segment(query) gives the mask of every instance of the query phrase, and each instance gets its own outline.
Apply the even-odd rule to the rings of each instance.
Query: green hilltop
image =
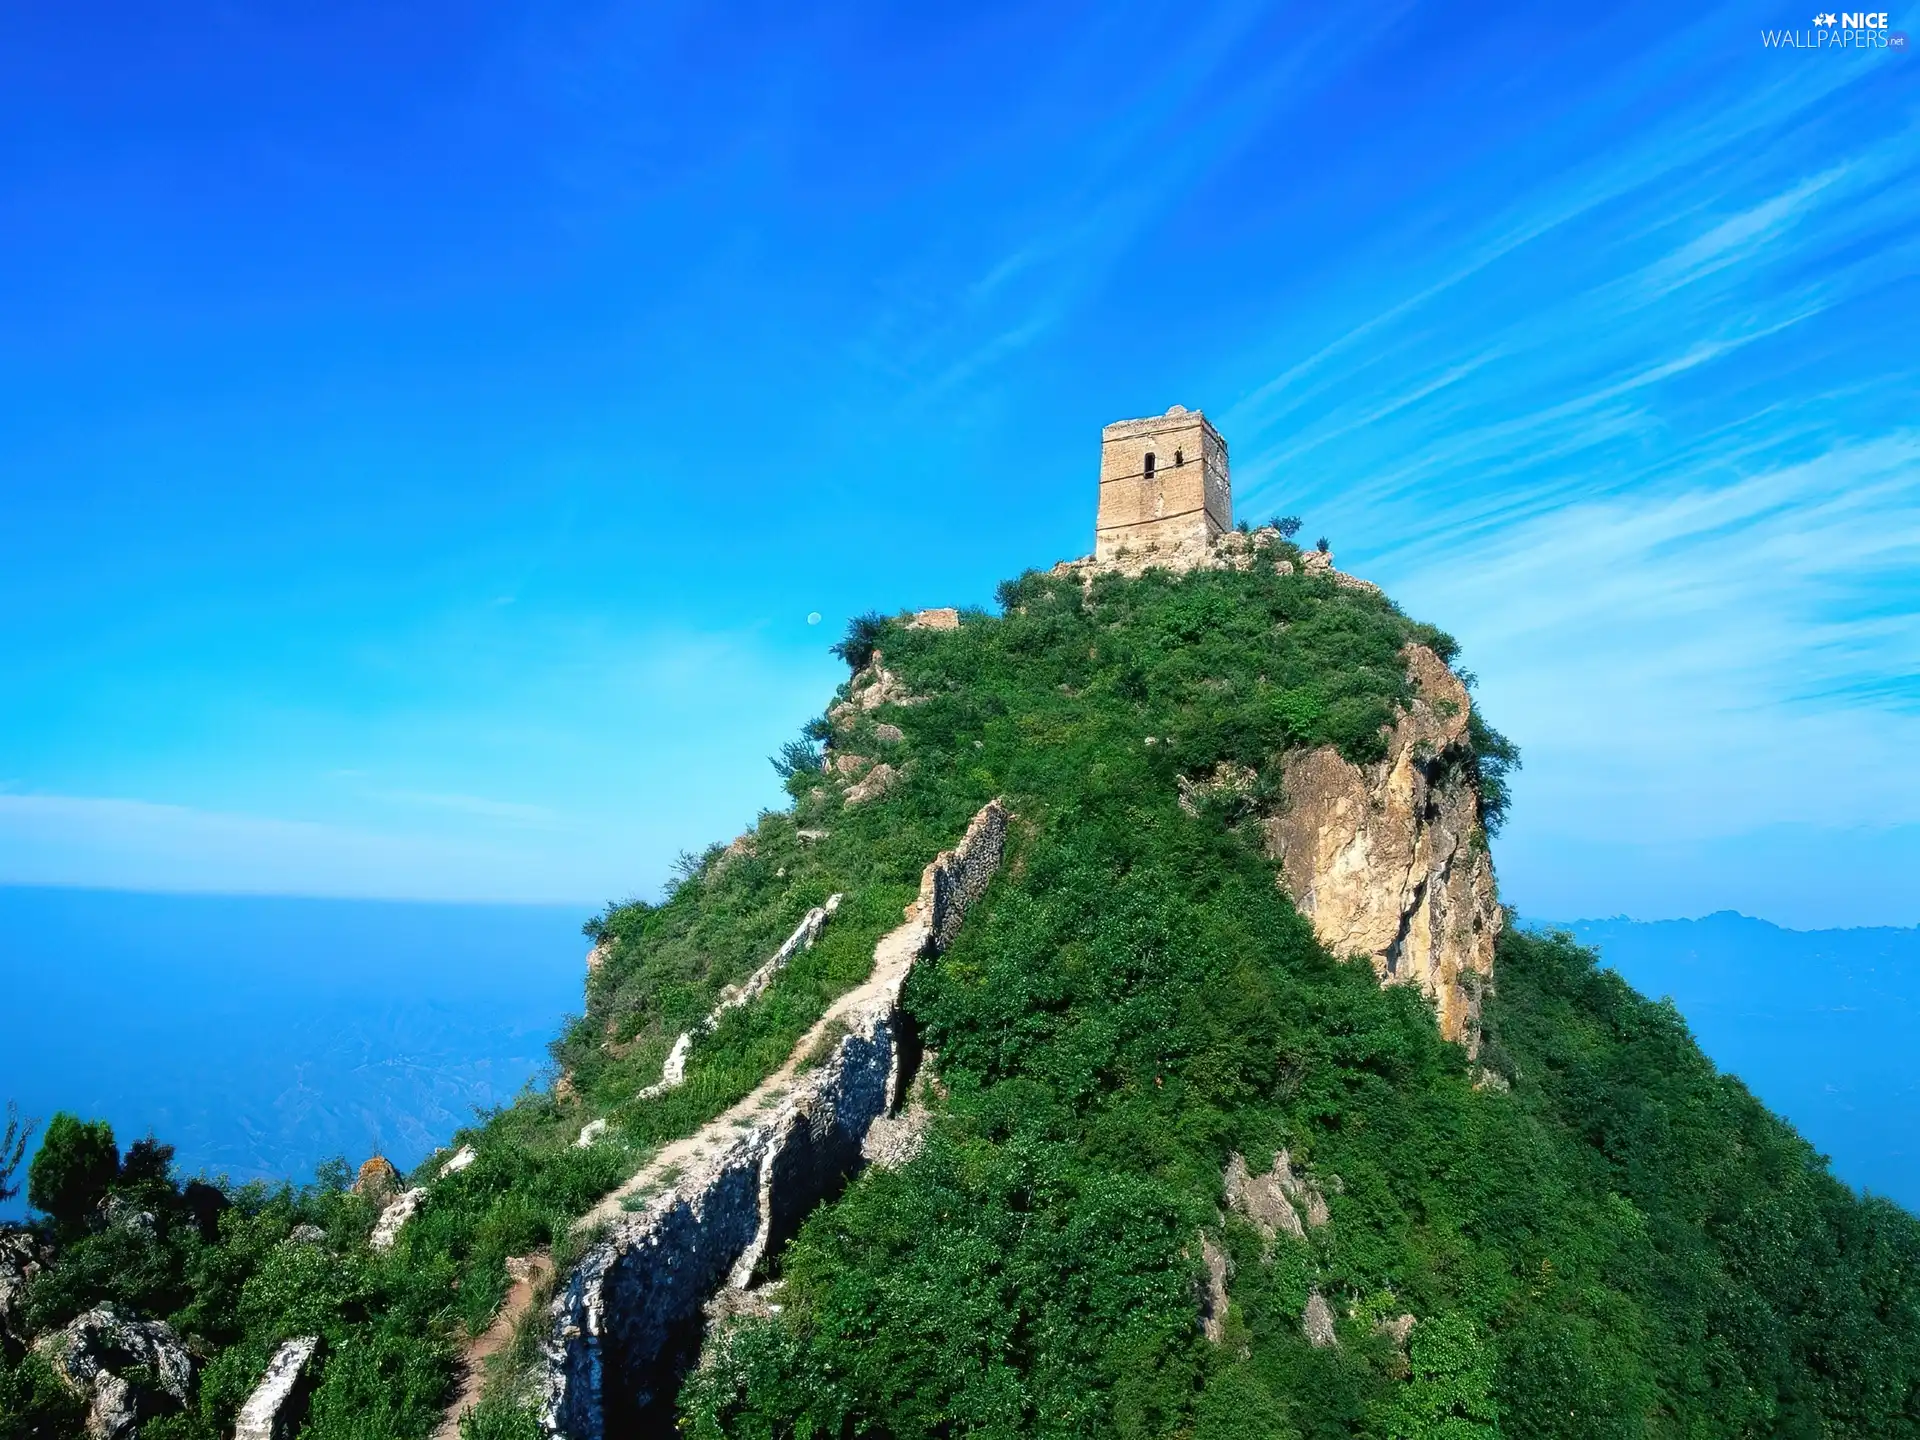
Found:
[[[1848,1191],[1804,1141],[1704,1058],[1672,1006],[1644,1000],[1567,938],[1503,929],[1472,1052],[1442,1038],[1429,998],[1325,947],[1276,878],[1261,822],[1285,805],[1285,757],[1322,746],[1371,765],[1412,696],[1407,646],[1454,661],[1454,642],[1269,536],[1236,567],[1138,575],[1033,572],[1000,588],[1000,615],[964,612],[953,629],[869,616],[841,646],[860,683],[776,759],[793,801],[735,842],[684,858],[662,903],[613,905],[587,925],[596,948],[584,1008],[554,1044],[556,1080],[458,1136],[472,1163],[432,1159],[408,1182],[423,1192],[387,1250],[369,1241],[391,1194],[338,1168],[299,1188],[181,1186],[152,1148],[102,1159],[103,1136],[65,1120],[36,1203],[57,1202],[32,1238],[46,1259],[0,1327],[0,1439],[84,1434],[82,1406],[37,1342],[100,1305],[168,1326],[194,1358],[187,1394],[147,1383],[144,1440],[225,1437],[282,1341],[317,1335],[308,1440],[412,1440],[442,1426],[468,1345],[495,1323],[519,1258],[547,1251],[563,1278],[595,1238],[575,1222],[656,1152],[749,1096],[869,967],[935,858],[997,797],[1010,813],[1004,864],[943,955],[915,965],[901,999],[923,1051],[920,1147],[900,1164],[870,1166],[811,1214],[757,1276],[773,1303],[716,1326],[676,1398],[678,1426],[694,1436],[1427,1437],[1920,1435],[1920,1223],[1892,1204]],[[479,1439],[536,1435],[550,1279],[538,1280],[460,1432]],[[1464,751],[1437,758],[1497,827],[1514,750],[1475,713]],[[831,921],[755,997],[701,1026],[813,909],[839,895]],[[684,1084],[657,1085],[683,1034]]]

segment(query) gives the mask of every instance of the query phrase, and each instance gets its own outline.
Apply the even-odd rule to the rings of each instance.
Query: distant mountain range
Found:
[[[1914,1045],[1920,1034],[1920,927],[1794,931],[1729,911],[1699,919],[1640,922],[1622,917],[1549,926],[1529,920],[1531,928],[1566,928],[1645,995],[1670,996],[1709,1055],[1830,1157],[1837,1176],[1920,1212],[1920,1066]]]
[[[58,1108],[110,1119],[123,1145],[151,1130],[176,1147],[182,1169],[250,1178],[310,1178],[317,1163],[339,1154],[356,1163],[378,1148],[405,1170],[483,1109],[508,1102],[546,1063],[546,1046],[568,1011],[579,1009],[583,973],[582,911],[566,908],[422,904],[0,887],[0,985],[11,1017],[0,1060],[0,1097],[43,1119]]]
[[[111,1119],[124,1142],[151,1130],[176,1146],[182,1167],[241,1178],[308,1178],[318,1163],[337,1154],[356,1162],[378,1147],[404,1169],[440,1145],[478,1110],[505,1103],[546,1064],[545,1045],[580,1002],[584,947],[575,908],[417,904],[0,887],[0,985],[15,1017],[0,1053],[0,1096],[43,1118],[59,1107]],[[1920,928],[1795,931],[1727,911],[1692,921],[1583,920],[1562,924],[1646,995],[1671,996],[1708,1053],[1832,1158],[1841,1178],[1920,1211],[1920,1067],[1911,1059],[1920,1024]]]

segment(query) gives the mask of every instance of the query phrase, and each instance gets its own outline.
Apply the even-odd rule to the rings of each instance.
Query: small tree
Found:
[[[1319,553],[1325,554],[1329,552],[1330,547],[1329,540],[1323,536],[1318,539],[1316,543],[1316,548]]]
[[[135,1142],[128,1150],[120,1166],[118,1184],[124,1186],[165,1186],[170,1184],[175,1147],[160,1141],[150,1132],[147,1137]]]
[[[770,758],[770,762],[782,779],[789,779],[795,775],[817,772],[823,767],[823,757],[818,747],[811,740],[801,739],[788,741],[783,745],[779,754]]]
[[[1302,526],[1302,519],[1297,516],[1282,516],[1272,522],[1273,526],[1284,539],[1291,539],[1298,533]]]
[[[857,672],[865,668],[871,661],[885,630],[886,618],[876,612],[870,612],[850,619],[845,638],[831,647],[831,652],[847,663],[852,671]]]
[[[5,1129],[0,1132],[0,1203],[12,1199],[19,1194],[19,1186],[11,1181],[24,1158],[26,1150],[37,1124],[35,1120],[29,1119],[22,1122],[15,1102],[8,1101]]]
[[[50,1216],[61,1230],[71,1233],[83,1227],[119,1174],[120,1157],[110,1124],[104,1121],[83,1121],[69,1112],[59,1112],[49,1122],[41,1145],[30,1164],[28,1195],[30,1205]]]

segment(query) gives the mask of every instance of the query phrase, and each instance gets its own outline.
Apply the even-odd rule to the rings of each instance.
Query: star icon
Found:
[[[1837,17],[1834,13],[1826,12],[1816,16],[1814,22],[1817,26],[1832,27],[1836,22]]]

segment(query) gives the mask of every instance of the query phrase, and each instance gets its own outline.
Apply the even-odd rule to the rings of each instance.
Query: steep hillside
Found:
[[[264,1416],[309,1437],[693,1434],[1203,1436],[1901,1435],[1920,1432],[1920,1224],[1837,1184],[1806,1145],[1703,1059],[1672,1009],[1642,1001],[1568,940],[1518,934],[1496,908],[1485,830],[1502,816],[1512,749],[1473,710],[1448,638],[1268,531],[1184,576],[1068,567],[1003,586],[1002,612],[862,622],[842,646],[854,675],[823,718],[780,756],[794,804],[684,864],[667,900],[598,916],[584,1012],[556,1045],[557,1082],[491,1117],[401,1185],[376,1170],[294,1191],[183,1192],[146,1160],[83,1168],[0,1282],[0,1436],[69,1433],[120,1384],[142,1437],[216,1436]],[[137,1320],[153,1359],[85,1367],[70,1358]],[[493,1356],[462,1386],[462,1353]]]

